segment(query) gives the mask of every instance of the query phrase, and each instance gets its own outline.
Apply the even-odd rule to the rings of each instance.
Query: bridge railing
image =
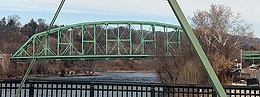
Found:
[[[199,85],[174,85],[154,83],[133,83],[111,82],[100,82],[66,81],[27,81],[20,93],[20,97],[217,97],[211,86]],[[260,87],[248,86],[250,87],[238,86],[226,86],[224,87],[229,97],[260,97]],[[18,80],[4,80],[0,82],[0,97],[14,97],[15,94],[20,81]]]

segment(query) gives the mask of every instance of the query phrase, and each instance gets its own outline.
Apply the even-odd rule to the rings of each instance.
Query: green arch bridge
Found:
[[[18,97],[23,85],[29,74],[35,60],[44,59],[56,60],[60,60],[65,59],[65,60],[76,59],[80,60],[95,59],[135,59],[152,58],[158,55],[158,51],[162,51],[168,55],[173,55],[174,52],[177,51],[180,44],[180,33],[183,27],[183,30],[189,39],[197,54],[200,59],[207,74],[212,83],[214,89],[217,93],[219,97],[227,97],[227,96],[210,63],[196,37],[186,19],[179,5],[176,0],[167,0],[172,10],[176,16],[181,26],[154,22],[134,21],[114,21],[92,22],[82,23],[60,27],[33,35],[20,49],[11,56],[11,60],[21,60],[32,59],[30,64],[23,79],[16,95]],[[62,0],[51,22],[49,28],[54,23],[65,1],[66,0]]]
[[[150,58],[155,57],[158,53],[158,51],[162,51],[167,54],[171,55],[179,49],[180,41],[181,27],[176,25],[155,22],[139,21],[100,21],[98,22],[89,22],[81,23],[55,28],[51,30],[38,33],[34,35],[17,51],[11,56],[11,60],[19,60],[32,59],[35,57],[36,59],[67,60],[73,59],[74,60],[89,60],[98,59],[102,60],[107,59],[135,59]]]

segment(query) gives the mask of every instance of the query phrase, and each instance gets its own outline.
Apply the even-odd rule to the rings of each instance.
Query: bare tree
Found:
[[[156,63],[157,63],[154,67],[155,71],[156,71],[159,78],[161,82],[165,83],[184,84],[208,84],[209,82],[205,72],[204,71],[201,63],[198,59],[196,54],[193,50],[192,46],[188,44],[187,39],[181,46],[181,50],[179,50],[176,54],[175,52],[175,56],[167,56],[164,51],[161,51],[157,52],[160,57],[157,57]]]
[[[241,46],[246,44],[253,36],[253,32],[251,28],[251,25],[247,23],[241,18],[239,14],[234,15],[230,8],[223,5],[211,5],[211,9],[208,11],[200,11],[202,10],[197,11],[192,19],[193,23],[194,31],[207,54],[210,61],[218,77],[223,84],[228,84],[230,81],[230,71],[232,63],[230,56],[232,52],[236,52]],[[166,83],[189,84],[203,84],[208,83],[208,79],[205,75],[203,68],[200,61],[198,61],[196,54],[194,54],[193,50],[194,49],[187,47],[191,45],[184,45],[188,42],[182,39],[182,43],[181,49],[175,56],[169,57],[163,55],[163,51],[158,54],[163,56],[158,58],[157,62],[157,66],[155,69],[157,72],[161,81]],[[187,37],[181,38],[186,39]]]
[[[229,61],[236,57],[230,56],[234,53],[240,53],[236,51],[242,47],[240,46],[242,46],[248,43],[253,36],[253,31],[251,27],[251,24],[246,23],[244,19],[239,15],[241,14],[234,14],[231,10],[231,8],[223,5],[212,5],[209,7],[211,7],[208,11],[200,10],[197,11],[192,19],[193,23],[192,26],[194,27],[193,29],[195,33],[203,47],[214,69],[218,76],[218,77],[223,84],[227,84],[230,80],[229,76],[230,74],[230,70],[232,65],[232,61]]]
[[[235,50],[235,49],[239,48],[250,40],[253,36],[253,32],[251,28],[251,24],[246,23],[244,19],[241,18],[240,14],[234,14],[231,10],[231,8],[223,5],[213,5],[209,6],[211,7],[208,11],[200,10],[197,11],[192,19],[193,23],[192,26],[194,27],[194,31],[201,42],[203,44],[207,54],[211,53],[212,52],[218,52],[225,55],[226,58],[229,58],[229,54]]]
[[[8,26],[12,27],[12,26],[16,27],[20,27],[21,25],[20,21],[18,20],[22,19],[17,15],[11,15],[7,17],[7,28]]]

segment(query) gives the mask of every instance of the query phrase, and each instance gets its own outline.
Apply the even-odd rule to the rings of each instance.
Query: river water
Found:
[[[63,77],[54,76],[36,77],[29,76],[28,80],[54,81],[56,80],[63,81],[108,81],[125,82],[129,82],[154,83],[160,83],[158,82],[156,73],[150,72],[105,72],[100,75],[96,76],[85,76]],[[90,90],[86,90],[91,88],[90,87],[89,85],[73,84],[64,85],[62,84],[55,85],[51,84],[37,84],[38,89],[34,89],[33,92],[33,96],[36,97],[49,97],[47,96],[56,97],[61,97],[65,95],[67,97],[90,97]],[[140,86],[116,86],[118,85],[113,86],[109,85],[107,86],[105,85],[101,87],[101,85],[97,85],[93,87],[95,87],[95,91],[94,93],[95,97],[129,97],[129,95],[133,95],[130,97],[150,97],[151,95],[151,89],[150,87]],[[0,87],[0,97],[13,97],[16,91],[15,89],[3,89],[3,91]],[[29,89],[25,90],[23,88],[20,95],[23,95],[27,97],[29,96]],[[4,84],[1,84],[1,88],[3,86],[10,86],[15,87],[15,84]],[[161,88],[156,88],[157,90],[161,90]],[[53,86],[55,89],[51,89]],[[144,92],[140,92],[141,89]],[[115,91],[117,90],[122,90],[120,91]],[[60,89],[56,89],[57,87]],[[114,89],[113,91],[110,89]],[[67,89],[68,86],[69,89]],[[74,90],[77,89],[79,90]]]
[[[100,75],[96,76],[83,76],[65,77],[59,77],[55,76],[43,77],[29,77],[29,80],[58,80],[75,81],[110,81],[127,82],[134,82],[151,83],[157,83],[160,81],[157,78],[157,77],[156,73],[150,72],[105,72]]]

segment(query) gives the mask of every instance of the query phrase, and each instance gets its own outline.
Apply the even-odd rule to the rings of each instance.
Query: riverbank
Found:
[[[56,75],[42,74],[30,74],[29,77],[84,77],[87,76],[85,77],[92,76],[102,76],[102,74],[107,73],[127,73],[131,74],[132,72],[132,74],[137,73],[152,73],[156,74],[155,71],[108,71],[104,72],[95,72],[91,74],[83,74],[81,73],[77,74],[63,75]]]

